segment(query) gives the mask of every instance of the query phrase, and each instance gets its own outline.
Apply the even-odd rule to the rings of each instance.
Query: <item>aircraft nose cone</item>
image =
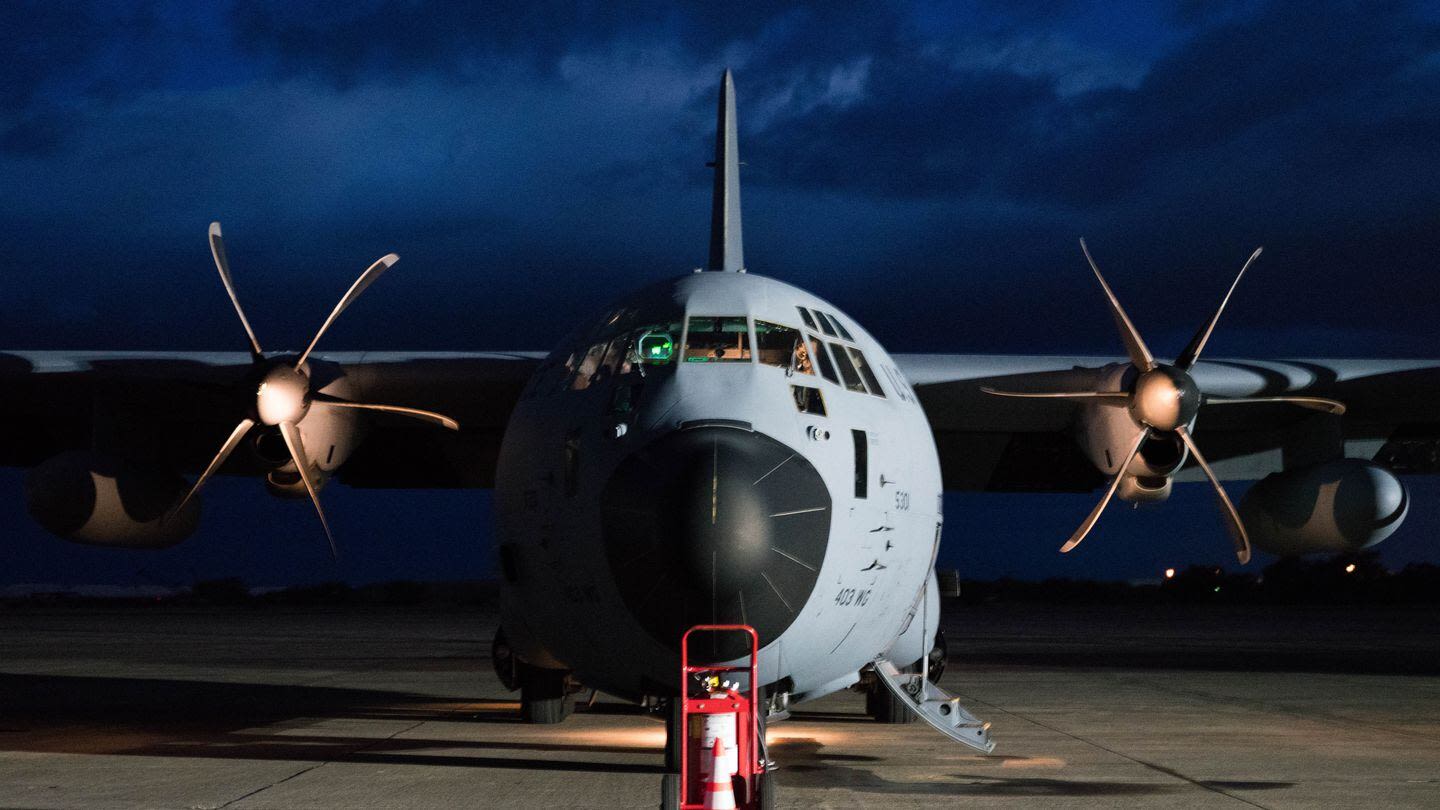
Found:
[[[805,457],[767,435],[737,428],[710,426],[677,431],[651,444],[620,462],[602,494],[603,529],[610,570],[629,610],[652,636],[674,649],[685,629],[700,623],[744,623],[757,629],[762,646],[785,632],[811,594],[827,548],[832,500],[822,478]]]
[[[685,458],[678,459],[682,474],[662,510],[666,521],[679,530],[674,536],[680,543],[685,573],[692,587],[707,594],[723,597],[738,592],[746,582],[762,573],[772,551],[773,527],[766,509],[770,506],[763,481],[758,489],[752,481],[765,471],[756,471],[756,454],[746,447],[738,452],[733,442],[725,442],[725,453],[721,453],[721,441],[729,436],[710,436],[710,458],[705,457],[704,439],[685,443]]]

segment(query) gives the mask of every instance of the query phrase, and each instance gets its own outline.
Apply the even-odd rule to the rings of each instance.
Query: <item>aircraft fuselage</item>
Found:
[[[913,391],[879,343],[835,307],[793,286],[752,274],[706,272],[656,284],[612,306],[560,345],[535,374],[513,413],[501,451],[496,492],[505,628],[518,654],[533,665],[569,669],[584,684],[630,698],[675,692],[680,634],[692,624],[738,622],[753,625],[761,635],[760,679],[804,700],[849,685],[868,662],[884,652],[903,664],[928,651],[935,620],[915,620],[939,538],[941,477],[933,436]],[[715,648],[714,656],[728,658],[736,651]]]

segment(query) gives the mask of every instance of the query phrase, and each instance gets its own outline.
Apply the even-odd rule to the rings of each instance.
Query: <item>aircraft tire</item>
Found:
[[[681,746],[680,735],[683,731],[680,726],[681,720],[681,711],[678,699],[671,701],[666,712],[666,731],[665,759],[664,766],[666,771],[678,774],[681,769]]]
[[[556,724],[565,720],[573,711],[574,705],[568,689],[568,671],[545,669],[520,663],[521,717],[525,722],[537,724]]]
[[[885,724],[907,724],[915,722],[919,717],[901,700],[880,683],[876,682],[867,693],[866,702],[867,714],[878,722]]]
[[[778,786],[775,773],[771,770],[760,775],[756,792],[756,806],[761,810],[775,810],[777,803]]]
[[[519,669],[521,665],[509,644],[502,628],[498,628],[493,639],[491,649],[492,663],[497,677],[505,688],[512,692],[520,688]]]
[[[660,806],[661,810],[679,810],[681,802],[681,794],[680,773],[666,773],[662,776],[661,789],[661,801]]]
[[[929,655],[928,674],[930,683],[938,685],[948,664],[948,645],[942,630],[937,630],[934,640],[934,645]]]

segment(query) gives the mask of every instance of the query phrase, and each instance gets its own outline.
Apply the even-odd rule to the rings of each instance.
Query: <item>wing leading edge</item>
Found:
[[[1263,360],[1215,359],[1198,362],[1192,373],[1207,396],[1230,398],[1300,396],[1339,400],[1349,410],[1342,416],[1280,405],[1255,404],[1240,408],[1208,409],[1200,418],[1194,438],[1223,480],[1256,480],[1268,474],[1339,457],[1374,459],[1396,472],[1440,474],[1435,461],[1440,446],[1440,360],[1339,359]],[[1021,399],[990,396],[983,388],[1018,391],[1096,390],[1118,362],[1114,358],[1047,356],[903,354],[893,358],[914,386],[935,434],[947,490],[1091,491],[1107,480],[1084,456],[1075,442],[1080,405],[1060,399]],[[1176,481],[1203,480],[1193,466],[1181,471]]]
[[[0,466],[29,467],[69,450],[97,450],[160,463],[181,472],[200,474],[217,446],[244,414],[236,412],[234,390],[251,383],[252,356],[243,352],[108,352],[0,351]],[[382,414],[367,418],[364,438],[338,476],[353,486],[393,488],[492,487],[495,461],[509,412],[544,354],[537,352],[489,353],[433,352],[318,353],[311,362],[328,366],[355,396],[453,416],[460,424],[460,431],[430,430],[427,425]],[[258,475],[238,457],[224,472]]]

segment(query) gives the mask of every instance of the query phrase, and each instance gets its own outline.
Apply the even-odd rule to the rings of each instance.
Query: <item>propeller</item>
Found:
[[[376,280],[398,260],[397,254],[388,254],[371,264],[356,280],[332,310],[303,352],[295,357],[267,357],[248,320],[237,295],[224,245],[220,222],[212,222],[209,227],[209,243],[214,261],[227,294],[248,337],[255,370],[253,400],[247,404],[247,416],[238,423],[173,513],[179,514],[191,498],[195,497],[250,432],[260,426],[277,428],[319,518],[333,556],[337,556],[335,541],[318,496],[321,481],[305,450],[301,423],[313,406],[375,411],[413,418],[454,430],[460,428],[455,420],[442,414],[410,407],[354,402],[312,390],[308,360],[322,337],[338,317]]]
[[[1336,400],[1305,396],[1281,396],[1226,398],[1204,396],[1191,374],[1242,277],[1264,250],[1258,247],[1245,262],[1209,321],[1198,331],[1173,364],[1158,363],[1100,271],[1083,238],[1079,241],[1084,256],[1107,297],[1111,312],[1137,376],[1129,391],[1071,391],[1027,392],[982,388],[985,393],[1003,397],[1058,399],[1081,403],[1125,406],[1139,431],[1112,477],[1102,498],[1060,551],[1071,552],[1088,535],[1115,494],[1128,467],[1148,439],[1171,434],[1179,438],[1213,486],[1225,524],[1240,563],[1248,563],[1251,553],[1249,537],[1231,499],[1193,439],[1190,429],[1201,406],[1261,403],[1284,403],[1337,415],[1345,413],[1345,406]]]

